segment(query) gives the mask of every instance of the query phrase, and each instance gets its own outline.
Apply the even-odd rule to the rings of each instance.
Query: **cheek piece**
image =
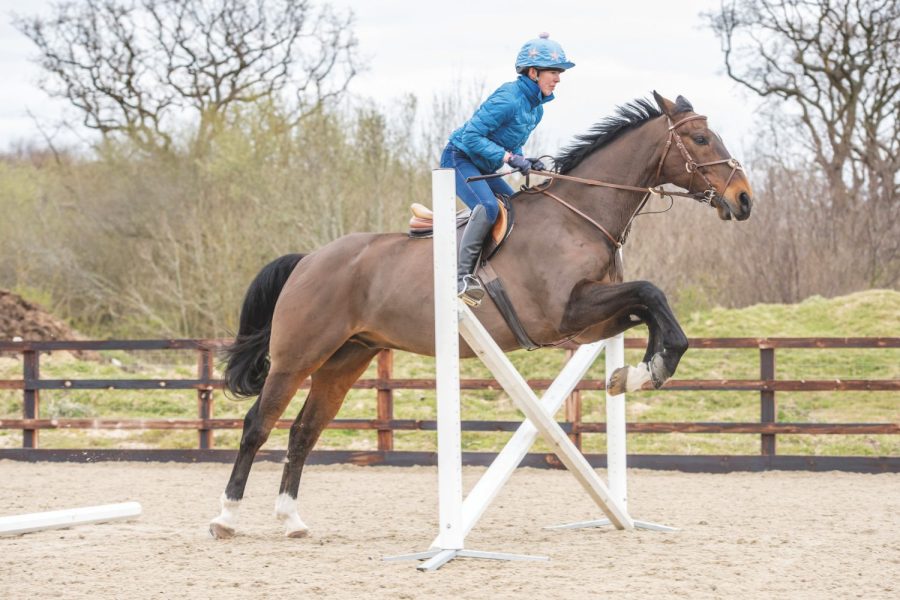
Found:
[[[658,181],[664,162],[674,141],[685,161],[685,169],[691,176],[687,188],[690,192],[695,173],[702,179],[706,186],[706,190],[702,193],[706,201],[714,206],[717,197],[722,197],[727,190],[735,175],[739,171],[743,172],[743,168],[737,160],[733,158],[722,159],[703,163],[698,163],[692,156],[677,133],[678,127],[690,121],[701,119],[705,120],[708,117],[701,115],[692,115],[673,124],[667,115],[668,129],[668,136],[663,154],[657,169],[656,177]],[[719,164],[726,164],[732,168],[723,189],[719,191],[704,174],[703,169]]]

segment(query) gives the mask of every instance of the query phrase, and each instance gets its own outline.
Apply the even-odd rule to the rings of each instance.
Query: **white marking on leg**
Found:
[[[651,380],[651,375],[649,370],[647,364],[642,362],[636,367],[629,366],[626,382],[626,391],[629,392],[635,391],[641,389],[643,385]]]
[[[211,524],[219,525],[232,534],[237,525],[239,509],[241,501],[237,500],[228,499],[223,491],[223,493],[220,498],[221,511],[220,515],[212,520]]]
[[[292,497],[287,493],[280,493],[276,500],[275,507],[275,516],[285,524],[285,534],[289,537],[303,537],[308,533],[309,529],[299,516],[297,505],[297,499]]]

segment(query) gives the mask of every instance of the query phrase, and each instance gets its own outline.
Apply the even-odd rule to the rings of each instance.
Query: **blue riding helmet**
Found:
[[[558,42],[549,39],[549,33],[544,32],[539,34],[538,38],[530,40],[524,44],[518,54],[515,65],[517,73],[524,74],[530,66],[540,69],[553,69],[566,70],[572,68],[575,64],[567,61],[564,50]]]

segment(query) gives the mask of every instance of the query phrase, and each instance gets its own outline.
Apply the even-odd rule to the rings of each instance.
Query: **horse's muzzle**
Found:
[[[746,220],[750,217],[752,206],[752,199],[749,193],[745,191],[741,191],[737,196],[736,201],[730,200],[722,196],[718,196],[710,203],[717,209],[720,219],[725,220],[730,220],[734,219],[740,221]]]

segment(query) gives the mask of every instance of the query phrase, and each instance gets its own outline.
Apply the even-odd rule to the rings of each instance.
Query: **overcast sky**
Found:
[[[697,111],[710,116],[710,125],[719,132],[735,155],[750,143],[751,114],[756,102],[724,75],[720,45],[699,14],[719,6],[719,0],[616,2],[584,0],[554,2],[462,0],[443,4],[409,0],[339,0],[332,3],[336,8],[354,10],[361,53],[368,58],[369,69],[352,82],[352,92],[386,104],[406,93],[415,93],[426,107],[434,94],[446,93],[454,82],[484,82],[488,92],[516,76],[512,66],[521,44],[544,30],[561,43],[575,68],[565,73],[556,91],[556,100],[547,106],[539,132],[549,154],[613,111],[615,106],[637,97],[649,97],[653,89],[672,99],[680,93],[692,101]],[[0,0],[0,67],[4,78],[0,91],[0,148],[40,136],[29,111],[44,123],[56,119],[68,109],[62,101],[49,99],[38,85],[40,70],[30,59],[36,54],[30,42],[10,25],[10,13],[47,11],[50,0]]]

